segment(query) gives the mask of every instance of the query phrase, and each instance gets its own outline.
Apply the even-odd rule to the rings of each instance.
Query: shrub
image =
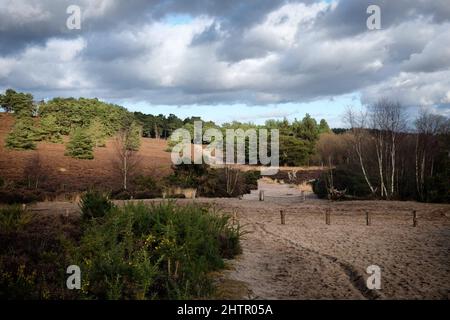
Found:
[[[14,205],[12,206],[8,206],[0,209],[0,229],[3,231],[13,231],[22,229],[25,225],[29,223],[31,219],[31,214],[24,209],[18,205]]]
[[[0,203],[11,204],[16,204],[29,203],[39,201],[43,201],[45,197],[45,193],[40,190],[29,190],[24,188],[20,188],[8,189],[5,188],[4,190],[0,190]]]
[[[65,283],[67,278],[66,269],[72,262],[66,260],[65,254],[67,250],[64,244],[69,238],[75,241],[80,237],[79,230],[78,217],[60,217],[53,215],[33,215],[31,220],[18,229],[7,231],[0,229],[0,300],[9,299],[62,299],[75,298],[76,290],[67,290]]]
[[[212,288],[208,273],[224,266],[223,257],[229,258],[240,251],[239,242],[240,232],[238,227],[229,224],[229,217],[196,205],[177,206],[170,202],[147,206],[142,203],[126,205],[122,208],[114,208],[106,214],[105,219],[101,221],[92,221],[82,238],[79,246],[71,254],[83,271],[82,296],[86,298],[115,299],[141,299],[156,298],[183,299],[208,295]]]
[[[162,189],[160,184],[151,176],[138,176],[134,181],[133,186],[134,184],[134,189],[133,198],[138,199],[147,199],[161,197],[162,195]]]
[[[333,170],[333,177],[334,187],[339,190],[347,189],[346,195],[365,198],[371,196],[370,190],[366,183],[362,174],[357,171],[349,169],[345,167],[338,167]],[[328,194],[327,183],[326,183],[329,172],[324,172],[313,184],[313,192],[317,194],[319,198],[325,198]]]
[[[227,178],[227,174],[226,169],[209,169],[208,174],[198,185],[199,194],[202,196],[211,197],[236,197],[248,193],[253,189],[257,189],[257,181],[260,177],[260,173],[257,171],[251,171],[245,172],[233,170]],[[227,180],[228,178],[236,182],[232,190],[227,190]]]
[[[82,218],[83,220],[95,218],[100,218],[105,216],[107,212],[109,212],[113,207],[112,203],[105,194],[98,191],[87,191],[81,198],[80,203],[80,207],[82,214]]]
[[[120,200],[128,200],[132,198],[132,194],[130,191],[122,189],[114,191],[111,194],[111,199]]]

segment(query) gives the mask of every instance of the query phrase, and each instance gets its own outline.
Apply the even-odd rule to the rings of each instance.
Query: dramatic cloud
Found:
[[[275,1],[271,0],[249,1],[216,1],[202,0],[190,1],[98,0],[66,1],[0,0],[0,89],[9,87],[34,93],[38,99],[53,96],[96,96],[103,99],[168,105],[221,104],[273,105],[279,103],[300,103],[358,93],[363,103],[370,103],[381,97],[396,99],[407,105],[430,105],[440,112],[447,113],[450,100],[450,6],[449,0],[433,1],[416,0],[378,1],[345,0],[337,1]],[[80,5],[82,12],[82,30],[66,29],[67,7],[72,4]],[[378,4],[381,8],[381,30],[368,30],[366,26],[368,4]]]

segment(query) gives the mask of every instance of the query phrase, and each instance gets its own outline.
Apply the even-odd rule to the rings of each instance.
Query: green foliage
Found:
[[[105,147],[106,145],[106,138],[108,137],[107,130],[106,126],[99,120],[97,118],[93,120],[92,120],[87,130],[88,135],[90,136],[93,142],[95,147]]]
[[[81,211],[82,219],[85,220],[104,217],[114,206],[110,200],[109,200],[108,196],[103,193],[98,191],[93,190],[85,193],[82,196],[79,204]]]
[[[22,118],[17,118],[11,132],[8,135],[6,139],[6,147],[12,149],[25,150],[32,149],[36,149],[36,134],[35,130],[33,126],[33,119],[24,117]]]
[[[128,131],[128,136],[126,142],[126,146],[128,150],[137,151],[139,150],[141,142],[140,140],[142,129],[140,125],[135,121],[130,122],[132,123],[125,129]]]
[[[180,163],[182,164],[172,166],[173,171],[174,170],[173,174],[166,177],[166,183],[171,186],[175,186],[183,188],[195,188],[200,185],[208,174],[208,166],[205,164],[188,164]]]
[[[39,111],[41,118],[51,114],[57,118],[57,124],[61,129],[60,134],[67,135],[75,129],[78,128],[89,128],[92,122],[99,121],[104,127],[104,132],[107,136],[111,136],[117,132],[122,126],[123,119],[130,114],[125,108],[115,105],[102,102],[97,99],[91,99],[81,98],[77,99],[71,98],[55,98],[41,105]]]
[[[40,140],[46,141],[54,143],[60,143],[62,142],[62,138],[61,134],[62,128],[58,125],[56,116],[52,114],[40,118],[39,135]]]
[[[71,138],[66,147],[66,151],[65,155],[70,156],[74,158],[81,159],[93,159],[94,157],[93,152],[93,148],[94,144],[91,138],[86,130],[81,128],[77,128],[79,129],[75,129],[71,137]]]
[[[280,159],[280,163],[284,165],[293,166],[299,166],[307,164],[307,160],[309,159],[309,154],[310,150],[308,145],[305,141],[293,136],[282,135],[280,138],[280,148],[279,153]]]
[[[167,117],[161,114],[157,115],[158,116],[145,114],[139,112],[134,113],[135,118],[139,121],[142,126],[143,135],[144,137],[159,138],[169,138],[173,131],[183,126],[184,122],[173,114],[171,114]]]
[[[150,176],[141,176],[136,177],[133,184],[134,186],[133,199],[147,199],[154,198],[162,196],[162,187],[160,183]]]
[[[0,107],[4,109],[7,112],[13,112],[18,117],[31,117],[35,111],[35,107],[33,103],[33,95],[24,93],[19,93],[11,89],[7,89],[4,94],[0,94]]]
[[[79,246],[72,251],[73,258],[83,271],[83,280],[81,294],[83,298],[104,299],[183,299],[203,296],[210,293],[211,285],[207,275],[211,271],[224,267],[223,257],[231,257],[240,252],[239,241],[240,234],[239,227],[228,223],[230,218],[197,206],[177,206],[172,203],[165,203],[149,206],[140,203],[112,209],[101,222],[93,220],[81,239]]]
[[[331,129],[329,128],[328,124],[325,119],[321,119],[320,124],[319,122],[319,126],[318,128],[319,134],[326,133],[331,133]]]
[[[360,170],[355,170],[344,166],[340,166],[332,170],[334,188],[341,190],[347,190],[346,195],[357,197],[366,198],[371,196],[371,192]],[[322,173],[320,178],[315,181],[313,185],[313,192],[318,195],[319,198],[324,198],[328,196],[328,189],[330,185],[329,171]]]
[[[0,299],[8,299],[12,300],[25,299],[38,299],[39,295],[36,292],[36,273],[27,271],[24,264],[18,266],[17,269],[12,272],[4,270],[0,270]]]
[[[257,189],[257,181],[260,177],[260,171],[246,171],[234,170],[228,171],[228,176],[226,169],[221,168],[219,169],[214,169],[210,168],[208,171],[206,176],[202,179],[200,179],[197,189],[200,196],[209,197],[237,197],[250,192],[252,190]],[[230,185],[231,181],[231,186],[228,190],[226,185]],[[228,177],[228,183],[227,184],[227,177]]]
[[[198,195],[208,197],[236,197],[248,193],[253,189],[257,189],[257,181],[260,177],[260,171],[235,171],[234,169],[228,179],[231,179],[233,185],[232,190],[227,190],[227,186],[231,183],[227,183],[227,171],[223,168],[211,168],[205,164],[181,164],[179,165],[173,166],[174,173],[166,177],[166,185],[183,188],[194,188],[198,190]]]
[[[16,231],[22,229],[25,225],[29,223],[31,219],[31,214],[25,209],[24,209],[19,205],[13,205],[11,206],[7,206],[0,209],[0,230],[9,232],[12,231]]]

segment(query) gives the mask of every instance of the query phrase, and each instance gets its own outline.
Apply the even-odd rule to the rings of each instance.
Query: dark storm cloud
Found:
[[[448,0],[429,1],[343,0],[336,2],[325,1],[247,0],[214,1],[208,0],[174,1],[65,0],[61,1],[0,0],[0,89],[10,87],[34,93],[38,98],[57,95],[96,96],[105,99],[140,101],[171,105],[242,103],[251,105],[309,101],[359,92],[363,102],[369,103],[381,96],[391,96],[409,104],[437,104],[440,111],[450,104],[450,5]],[[82,29],[78,31],[66,29],[66,7],[72,4],[79,4],[83,13]],[[382,30],[368,31],[366,25],[368,4],[378,4],[381,8]]]
[[[357,34],[367,32],[366,22],[368,15],[366,11],[369,5],[378,5],[381,10],[382,23],[381,28],[386,29],[403,22],[413,20],[420,17],[428,17],[436,23],[441,23],[450,21],[450,2],[447,0],[438,0],[434,1],[422,0],[347,0],[338,2],[337,7],[333,10],[330,9],[319,17],[316,22],[318,28],[322,28],[327,30],[332,37],[343,37]],[[415,30],[410,31],[415,33]]]
[[[112,0],[95,1],[83,0],[67,0],[15,1],[6,0],[0,11],[0,53],[7,54],[12,54],[22,49],[28,45],[36,45],[43,44],[49,37],[63,37],[70,38],[92,32],[104,31],[112,32],[122,29],[128,25],[135,25],[159,20],[170,14],[209,15],[215,17],[222,22],[224,28],[236,30],[250,26],[264,18],[267,13],[281,5],[286,1],[273,0],[243,1],[239,0],[225,1],[196,0],[190,1],[184,1],[130,0],[126,1]],[[66,11],[69,5],[79,5],[82,10],[83,22],[81,31],[69,30],[65,27],[68,15]]]

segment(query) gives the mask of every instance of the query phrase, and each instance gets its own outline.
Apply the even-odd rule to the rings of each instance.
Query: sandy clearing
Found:
[[[246,233],[242,242],[243,254],[231,262],[231,269],[224,272],[225,278],[246,283],[249,293],[235,298],[287,299],[450,299],[450,205],[440,204],[427,204],[412,202],[363,201],[331,202],[309,198],[303,203],[298,196],[283,198],[267,197],[265,201],[215,198],[211,199],[177,200],[180,204],[193,202],[214,204],[224,212],[237,212],[237,217]],[[32,207],[39,212],[70,213],[79,212],[75,203],[52,203],[38,203]],[[366,268],[373,264],[381,266],[381,290],[367,290],[366,285]],[[418,210],[419,226],[412,228],[412,210]],[[331,209],[331,225],[325,225],[324,213],[327,208]],[[372,226],[365,226],[365,209],[372,214]],[[280,210],[286,211],[286,225],[280,225]],[[162,200],[145,200],[145,202],[153,202]]]

